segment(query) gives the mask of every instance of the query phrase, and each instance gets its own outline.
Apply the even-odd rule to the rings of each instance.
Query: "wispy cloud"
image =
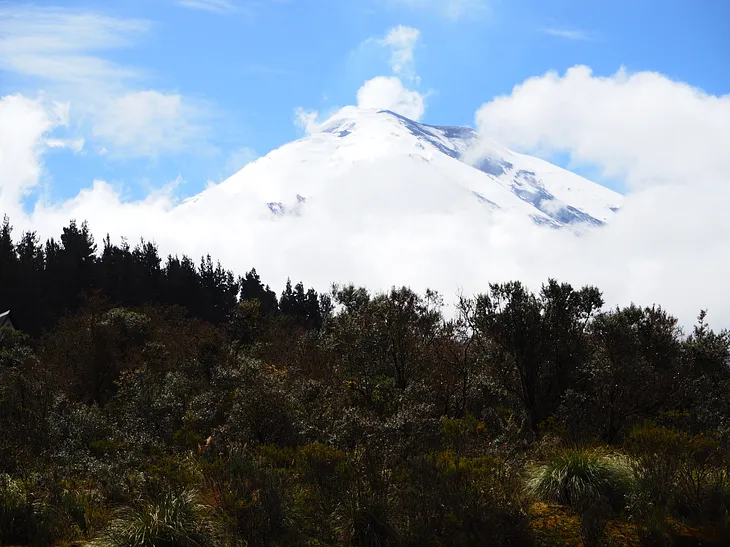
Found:
[[[116,85],[127,79],[138,76],[138,70],[116,64],[102,57],[99,52],[131,45],[137,35],[147,31],[149,23],[143,20],[112,18],[97,14],[47,8],[25,7],[0,7],[0,70],[37,78],[49,82],[74,86],[86,85],[93,80],[95,84]]]
[[[238,6],[233,2],[229,0],[178,0],[176,4],[187,8],[211,12],[221,14],[230,13],[238,10]]]
[[[320,113],[316,110],[308,110],[301,107],[297,107],[294,112],[294,124],[306,134],[312,133],[320,123]]]
[[[202,129],[197,122],[201,116],[198,108],[188,103],[181,95],[174,93],[164,93],[152,90],[145,90],[126,93],[114,99],[108,106],[95,120],[91,129],[92,136],[107,145],[111,150],[111,156],[140,156],[153,157],[166,152],[174,153],[187,149],[191,141],[197,138]]]
[[[597,38],[592,33],[582,30],[557,28],[553,27],[546,27],[541,29],[541,32],[553,36],[575,41],[593,41]]]
[[[45,145],[50,148],[66,148],[78,153],[82,151],[85,143],[84,138],[70,139],[47,138],[45,141]]]
[[[415,50],[421,34],[419,29],[400,25],[390,29],[384,38],[376,40],[371,38],[368,42],[374,42],[382,47],[390,49],[390,66],[393,76],[377,76],[365,82],[357,93],[357,105],[362,108],[377,108],[390,110],[415,120],[419,120],[423,117],[426,107],[426,95],[416,90],[409,89],[403,84],[403,79],[418,87],[420,79],[415,70]]]
[[[411,80],[416,78],[414,71],[414,51],[420,35],[420,30],[413,28],[400,25],[389,31],[385,38],[380,41],[381,45],[391,48],[391,68],[396,75],[402,75]]]
[[[492,0],[387,0],[390,4],[408,7],[413,9],[426,10],[436,13],[441,16],[445,16],[453,20],[481,17],[489,13],[491,8]]]
[[[0,73],[21,75],[44,91],[44,96],[52,101],[65,103],[74,117],[74,125],[88,131],[88,140],[99,149],[107,149],[110,156],[155,156],[160,153],[182,151],[200,136],[204,109],[179,94],[146,89],[144,70],[138,67],[123,65],[105,56],[106,51],[132,46],[152,26],[146,20],[114,18],[100,14],[62,8],[18,7],[0,7]],[[22,90],[33,95],[38,90],[30,88]],[[79,142],[80,136],[76,135],[74,142]]]

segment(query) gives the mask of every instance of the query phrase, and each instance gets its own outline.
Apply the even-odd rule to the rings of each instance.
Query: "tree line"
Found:
[[[328,306],[327,294],[322,302],[314,289],[305,290],[303,284],[287,282],[286,289],[279,298],[268,286],[263,284],[255,269],[237,278],[208,255],[201,258],[198,265],[188,256],[168,256],[163,264],[155,244],[142,240],[133,247],[124,239],[120,245],[113,244],[107,234],[99,249],[86,223],[69,222],[58,239],[52,238],[42,244],[35,232],[25,232],[15,242],[10,219],[6,216],[0,229],[0,308],[12,310],[13,321],[23,331],[36,336],[53,326],[58,319],[79,310],[87,299],[100,293],[113,305],[134,307],[145,304],[178,305],[186,308],[193,316],[218,326],[230,319],[239,301],[258,301],[265,313],[288,315],[309,329],[321,326],[323,310]]]

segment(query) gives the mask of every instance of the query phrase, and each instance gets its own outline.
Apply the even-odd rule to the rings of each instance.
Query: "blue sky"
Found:
[[[45,153],[45,185],[35,189],[56,200],[69,198],[98,178],[114,184],[127,198],[136,199],[180,176],[179,194],[183,197],[199,192],[209,180],[218,182],[249,160],[302,135],[302,129],[295,124],[295,108],[319,111],[321,117],[334,108],[355,103],[356,93],[367,79],[392,74],[389,50],[376,42],[400,24],[421,31],[413,52],[411,87],[427,97],[423,121],[430,124],[473,125],[476,111],[495,96],[509,94],[515,85],[553,69],[562,74],[572,65],[588,65],[596,76],[610,76],[623,66],[628,72],[656,71],[717,96],[730,93],[730,28],[730,2],[722,0],[687,1],[683,0],[590,2],[570,0],[144,0],[121,0],[117,2],[0,2],[6,22],[0,21],[0,96],[17,93],[70,103],[67,125],[52,132],[59,139],[84,139],[83,149],[53,148]],[[100,69],[83,69],[75,79],[27,66],[27,38],[38,39],[45,29],[29,29],[40,12],[70,55],[63,62],[100,63]],[[146,122],[135,125],[127,141],[119,137],[129,119],[104,120],[101,111],[117,110],[117,117],[136,117],[138,101],[126,111],[96,101],[147,92],[160,94],[146,97]],[[135,145],[148,137],[157,115],[168,128],[142,146]],[[88,31],[73,32],[78,24],[73,17],[91,17]],[[39,57],[58,55],[53,43],[46,49],[30,47]],[[551,158],[566,166],[569,156],[557,154]],[[83,33],[99,32],[99,38],[83,40]],[[597,176],[588,166],[580,171]]]

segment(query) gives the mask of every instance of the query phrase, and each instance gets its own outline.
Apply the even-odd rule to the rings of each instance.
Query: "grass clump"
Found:
[[[633,477],[630,467],[620,458],[598,449],[580,448],[572,448],[558,451],[544,463],[534,468],[531,472],[527,482],[527,491],[540,501],[565,505],[577,511],[580,516],[580,532],[585,546],[600,545],[604,537],[606,527],[610,518],[623,508],[626,495],[633,489]]]
[[[565,505],[579,512],[582,543],[587,546],[600,545],[604,537],[606,527],[610,518],[623,508],[626,495],[633,489],[633,477],[630,467],[618,457],[599,449],[574,448],[559,450],[543,464],[536,467],[532,470],[527,482],[527,491],[540,501]]]
[[[561,450],[548,459],[545,463],[534,468],[531,472],[527,482],[527,491],[541,501],[561,504],[576,508],[603,500],[616,509],[621,507],[625,496],[633,487],[633,479],[630,467],[619,458],[598,449],[574,448]]]
[[[154,500],[142,500],[133,506],[121,509],[103,536],[95,541],[94,546],[102,547],[213,547],[219,544],[219,535],[209,507],[200,502],[195,492],[189,490],[178,493],[167,493]]]

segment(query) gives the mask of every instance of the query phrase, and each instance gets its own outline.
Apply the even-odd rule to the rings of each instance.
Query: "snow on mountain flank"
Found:
[[[473,153],[482,142],[476,131],[467,127],[438,127],[418,123],[392,112],[345,107],[322,124],[309,136],[285,145],[248,165],[225,181],[182,203],[180,210],[198,209],[217,215],[243,215],[267,220],[312,213],[350,222],[359,222],[353,215],[356,210],[363,220],[371,216],[406,217],[415,211],[426,214],[473,213],[487,218],[493,211],[529,217],[537,224],[579,232],[588,227],[601,225],[611,220],[621,206],[621,195],[540,159],[516,153],[492,143],[486,156]]]

